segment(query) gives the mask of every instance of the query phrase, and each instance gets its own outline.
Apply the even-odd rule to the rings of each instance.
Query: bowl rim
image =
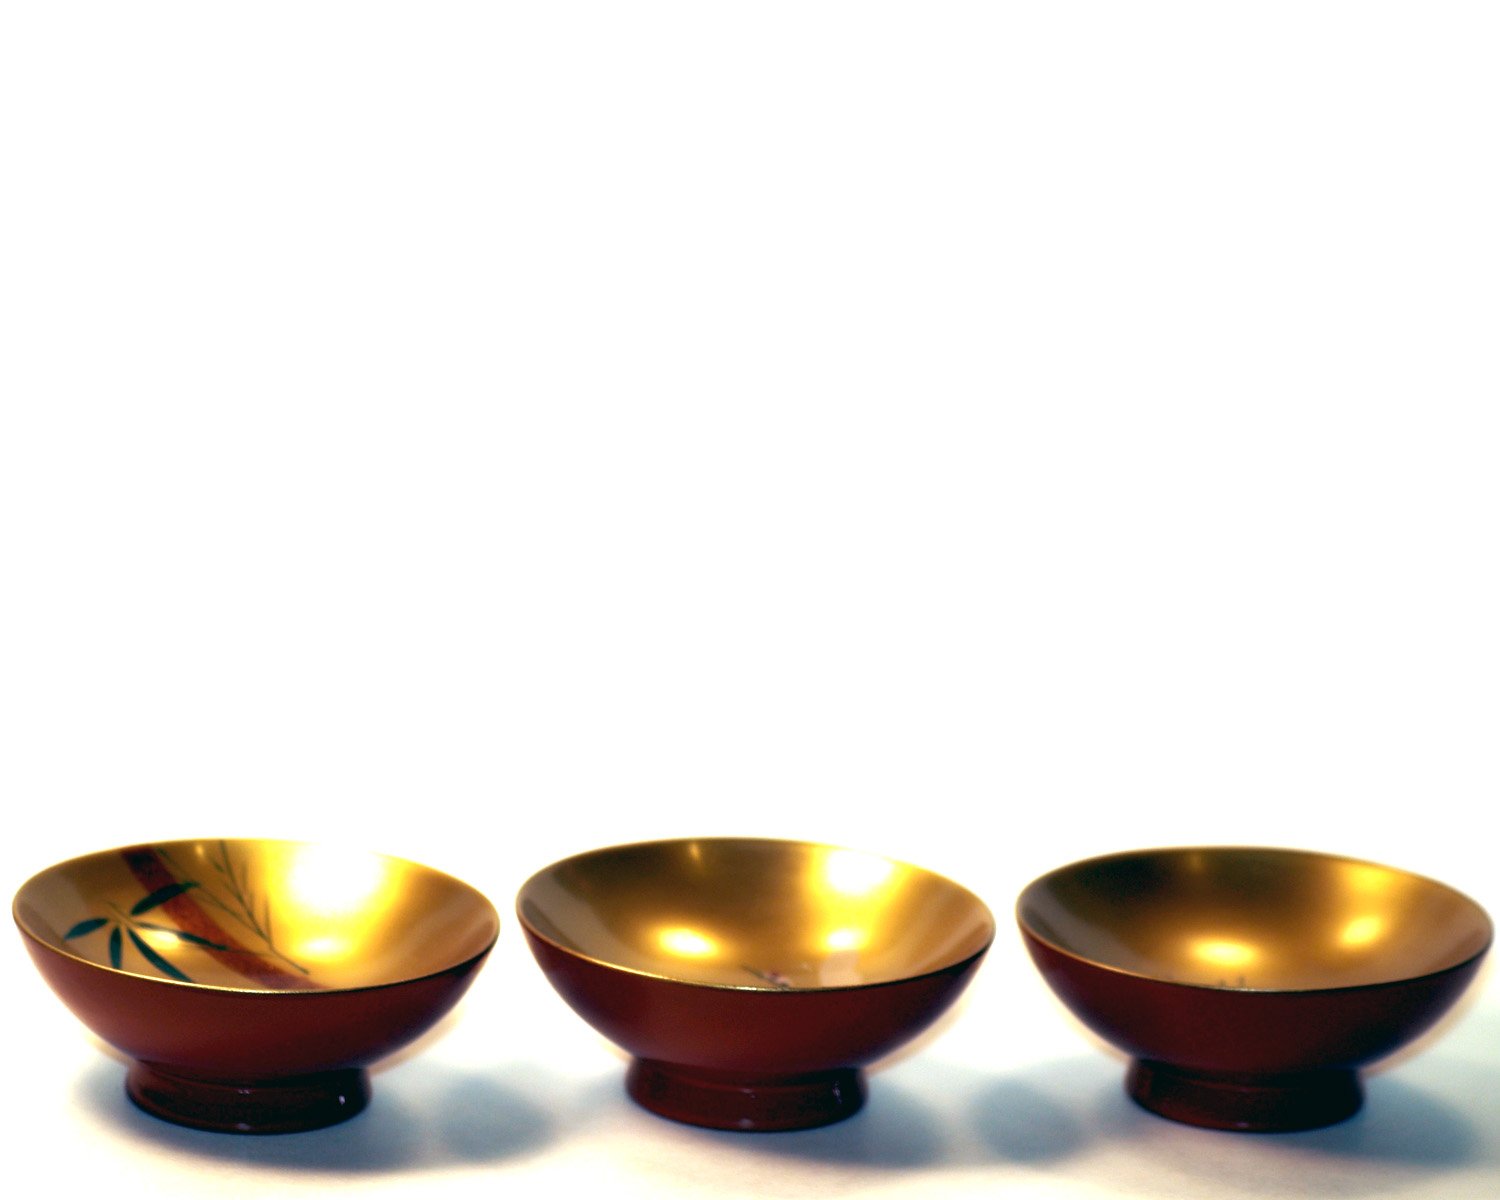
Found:
[[[488,939],[479,951],[457,958],[438,969],[375,983],[301,989],[288,989],[250,986],[240,987],[190,980],[186,981],[114,967],[88,959],[56,945],[28,925],[20,914],[21,897],[34,883],[63,868],[120,853],[142,846],[180,846],[214,842],[275,844],[281,846],[316,847],[345,846],[340,842],[274,837],[235,836],[218,838],[176,838],[124,844],[62,859],[28,876],[15,891],[11,906],[12,919],[23,936],[43,950],[102,974],[197,991],[231,994],[310,998],[385,990],[439,977],[483,959],[497,945],[501,924],[498,908],[480,889],[455,876],[416,860],[348,844],[348,848],[375,858],[404,865],[451,881],[480,901],[482,915],[487,912],[491,928]]]
[[[605,969],[686,987],[720,991],[772,995],[811,995],[858,991],[903,985],[953,972],[981,959],[992,946],[998,930],[994,913],[980,895],[949,877],[903,859],[835,844],[803,839],[729,835],[709,835],[646,839],[597,847],[560,858],[528,876],[516,893],[516,917],[525,933],[568,957],[590,963]],[[851,852],[875,858],[937,880],[973,900],[989,927],[982,945],[975,950],[933,968],[888,979],[816,987],[794,986],[779,987],[767,984],[729,984],[694,980],[624,965],[566,947],[537,930],[521,909],[524,896],[541,878],[579,860],[632,849],[703,842],[775,845]]]
[[[1091,856],[1058,866],[1033,879],[1018,894],[1014,909],[1015,920],[1023,935],[1063,957],[1090,968],[1167,987],[1186,988],[1221,994],[1266,995],[1331,994],[1406,985],[1462,970],[1480,961],[1494,945],[1495,925],[1485,908],[1463,891],[1433,877],[1370,859],[1331,852],[1292,847],[1226,843],[1222,844],[1192,844],[1146,847]],[[1029,897],[1056,876],[1084,867],[1115,860],[1169,854],[1245,852],[1267,853],[1295,858],[1307,858],[1374,867],[1437,887],[1466,904],[1479,916],[1486,934],[1483,944],[1473,953],[1435,970],[1360,983],[1328,986],[1256,988],[1180,981],[1109,964],[1073,951],[1042,935],[1027,922],[1022,911]]]

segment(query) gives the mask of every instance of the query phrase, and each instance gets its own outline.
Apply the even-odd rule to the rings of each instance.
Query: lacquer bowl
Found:
[[[370,1095],[366,1066],[419,1036],[453,1006],[468,987],[498,935],[498,916],[490,902],[474,888],[435,870],[397,859],[333,846],[266,840],[200,840],[125,847],[62,862],[33,877],[18,891],[12,911],[28,950],[46,981],[89,1028],[132,1060],[126,1080],[127,1095],[142,1109],[179,1124],[224,1131],[271,1133],[314,1128],[342,1121],[363,1109]]]
[[[692,1124],[732,1130],[787,1130],[827,1124],[854,1114],[866,1096],[861,1068],[910,1039],[934,1021],[967,985],[994,936],[994,919],[976,895],[937,874],[875,855],[801,842],[707,837],[621,846],[574,856],[540,871],[521,887],[518,916],[538,963],[555,989],[592,1026],[631,1055],[626,1090],[653,1113]]]
[[[1034,881],[1018,897],[1017,915],[1026,945],[1047,983],[1086,1026],[1132,1057],[1127,1092],[1147,1110],[1197,1126],[1246,1131],[1296,1130],[1329,1125],[1356,1113],[1363,1100],[1357,1070],[1408,1043],[1437,1020],[1468,986],[1492,940],[1492,922],[1476,903],[1448,886],[1401,870],[1337,856],[1281,849],[1215,847],[1166,849],[1118,854],[1065,866]]]

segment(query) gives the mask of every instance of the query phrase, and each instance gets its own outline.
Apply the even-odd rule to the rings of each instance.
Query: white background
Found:
[[[344,1128],[271,1140],[191,1134],[135,1114],[118,1093],[123,1072],[42,987],[14,938],[0,956],[7,1001],[6,1167],[105,1196],[290,1194],[346,1186],[369,1194],[523,1196],[587,1186],[626,1196],[1493,1196],[1500,1192],[1500,999],[1482,986],[1435,1038],[1372,1079],[1366,1114],[1330,1132],[1254,1139],[1185,1129],[1138,1113],[1119,1093],[1121,1062],[1066,1019],[1019,950],[1009,911],[1020,886],[1060,862],[1133,845],[1236,842],[1308,846],[1391,862],[1443,878],[1500,910],[1493,834],[1500,707],[1500,355],[1500,20],[1491,4],[548,3],[524,4],[17,4],[0,7],[0,868],[11,887],[57,858],[132,841],[229,833],[332,839],[425,860],[480,885],[506,916],[500,946],[458,1016],[377,1077],[374,1107]],[[650,1118],[621,1097],[621,1060],[555,999],[523,950],[509,905],[528,873],[565,853],[622,840],[710,832],[802,837],[887,852],[946,872],[990,900],[1001,935],[962,1012],[874,1078],[869,1109],[833,1130],[763,1138],[710,1134]]]

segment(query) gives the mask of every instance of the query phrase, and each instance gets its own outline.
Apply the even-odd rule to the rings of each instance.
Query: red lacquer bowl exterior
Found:
[[[1322,991],[1286,992],[1235,991],[1177,985],[1111,971],[1060,952],[1025,932],[1028,950],[1045,979],[1070,1010],[1100,1037],[1133,1056],[1205,1071],[1259,1075],[1284,1075],[1329,1068],[1355,1068],[1368,1065],[1413,1040],[1437,1021],[1469,985],[1480,965],[1479,958],[1435,975],[1380,985]]]
[[[858,1110],[866,1094],[861,1069],[925,1030],[956,1000],[981,963],[994,930],[986,909],[956,885],[941,882],[977,929],[964,951],[936,968],[902,977],[848,986],[733,986],[680,978],[608,961],[539,932],[536,879],[523,892],[518,908],[529,945],[550,984],[585,1021],[634,1057],[626,1085],[633,1098],[661,1116],[714,1128],[761,1131],[805,1128],[840,1120]],[[702,839],[698,841],[621,848],[621,853],[642,853],[641,864],[657,863],[665,877],[676,871],[676,859],[694,849],[706,851],[704,860],[730,864],[756,877],[743,903],[748,913],[776,907],[758,888],[784,870],[787,894],[796,890],[818,852],[845,853],[793,843],[769,843],[743,839]],[[579,888],[602,913],[629,913],[617,923],[634,931],[655,921],[658,903],[676,921],[713,904],[694,893],[700,888],[716,892],[719,876],[711,871],[689,881],[677,880],[650,898],[612,898],[610,886],[598,886],[612,865],[607,850],[578,870]],[[791,926],[808,920],[805,907],[779,930],[771,917],[750,939],[759,954],[784,957]],[[713,929],[734,937],[736,916],[720,912]],[[690,964],[663,962],[659,965],[686,971]],[[857,919],[842,912],[840,922]]]
[[[1357,1071],[1409,1043],[1441,1018],[1471,983],[1489,947],[1489,922],[1477,905],[1443,885],[1372,864],[1294,851],[1211,849],[1139,853],[1129,875],[1101,873],[1099,879],[1128,878],[1131,885],[1087,902],[1100,904],[1093,954],[1038,933],[1040,898],[1067,882],[1068,867],[1030,885],[1017,905],[1024,944],[1046,982],[1077,1018],[1107,1042],[1133,1057],[1126,1090],[1149,1110],[1186,1123],[1232,1130],[1275,1131],[1319,1127],[1351,1116],[1363,1102]],[[1233,888],[1206,889],[1174,906],[1158,902],[1153,889],[1175,887],[1180,856],[1200,855],[1196,876],[1209,877],[1234,855],[1266,879],[1283,872],[1313,882],[1346,869],[1405,890],[1399,903],[1387,902],[1380,915],[1343,916],[1332,939],[1319,935],[1316,915],[1292,905],[1293,928],[1277,941],[1274,918],[1259,923],[1260,943],[1238,916]],[[1166,936],[1137,937],[1127,928],[1137,907],[1163,929],[1201,930],[1230,927],[1245,941],[1198,939],[1211,950],[1287,960],[1282,972],[1308,972],[1296,987],[1213,986],[1150,976],[1140,970],[1147,946],[1154,946],[1162,973],[1192,965],[1162,952]],[[1369,935],[1396,926],[1404,909],[1410,921],[1421,921],[1440,908],[1446,939],[1459,948],[1450,965],[1426,973],[1344,986],[1317,986],[1318,971],[1340,969],[1350,947],[1338,944],[1338,929]],[[1081,871],[1133,857],[1124,855],[1074,865]],[[1091,934],[1073,929],[1074,940],[1087,945]],[[1390,974],[1399,975],[1401,964],[1393,954]],[[1247,893],[1243,907],[1253,907],[1258,899]],[[1136,951],[1117,949],[1135,939]]]
[[[316,968],[278,989],[246,977],[241,988],[149,975],[150,961],[120,958],[127,970],[72,953],[74,945],[102,942],[103,929],[58,939],[56,931],[74,921],[67,911],[50,923],[43,910],[59,903],[54,894],[36,903],[46,871],[19,893],[15,915],[25,945],[43,978],[87,1027],[134,1061],[127,1079],[127,1093],[139,1106],[176,1123],[223,1131],[266,1133],[312,1128],[346,1119],[361,1110],[370,1094],[364,1068],[423,1034],[458,1002],[484,962],[498,933],[498,920],[489,901],[457,881],[412,864],[370,856],[391,868],[402,900],[421,905],[426,885],[441,891],[450,925],[464,925],[463,951],[442,968],[402,978],[395,960],[380,963],[377,973],[396,975],[389,982],[355,986],[319,985]],[[110,904],[89,893],[90,867],[96,860],[112,871],[116,857],[140,853],[142,848],[127,848],[60,865],[54,871],[72,870],[86,886],[72,888],[92,911],[120,913],[126,934],[156,931],[163,941],[185,946],[199,957],[174,963],[159,953],[160,970],[228,978],[230,968],[253,972],[243,947],[210,952],[192,941],[207,912],[227,929],[242,929],[203,903],[185,909],[198,884],[178,892],[176,908],[161,900],[133,919],[124,903]],[[275,980],[274,970],[293,975],[266,956],[257,960],[259,970]],[[226,843],[242,862],[251,858],[250,843]],[[423,950],[422,966],[429,967],[444,956],[441,948]],[[340,963],[329,967],[357,973],[358,964]],[[73,928],[87,928],[101,919],[93,916]],[[294,843],[255,843],[281,850]]]

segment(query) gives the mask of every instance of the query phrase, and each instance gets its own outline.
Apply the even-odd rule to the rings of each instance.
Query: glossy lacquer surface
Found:
[[[498,934],[498,917],[485,896],[448,875],[401,859],[338,847],[269,840],[213,839],[124,847],[61,863],[28,880],[15,897],[13,913],[34,961],[51,986],[93,1031],[136,1061],[126,1082],[131,1098],[151,1112],[185,1124],[247,1132],[271,1132],[327,1124],[357,1113],[369,1094],[362,1068],[421,1033],[458,1000]]]
[[[1136,1058],[1127,1083],[1134,1098],[1155,1112],[1191,1123],[1234,1129],[1303,1129],[1339,1120],[1358,1110],[1362,1094],[1355,1070],[1408,1042],[1442,1015],[1469,983],[1492,939],[1492,923],[1476,903],[1445,885],[1398,869],[1336,856],[1278,849],[1221,847],[1156,850],[1109,856],[1064,867],[1032,883],[1018,900],[1017,916],[1031,955],[1052,987],[1087,1025]]]
[[[632,1096],[655,1112],[692,1123],[739,1129],[801,1128],[843,1118],[859,1108],[865,1089],[858,1069],[913,1036],[938,1016],[965,986],[993,937],[993,920],[982,902],[966,889],[929,871],[875,855],[808,843],[708,838],[621,846],[574,857],[539,872],[520,891],[517,910],[540,965],[559,992],[585,1019],[635,1057],[627,1082]]]

